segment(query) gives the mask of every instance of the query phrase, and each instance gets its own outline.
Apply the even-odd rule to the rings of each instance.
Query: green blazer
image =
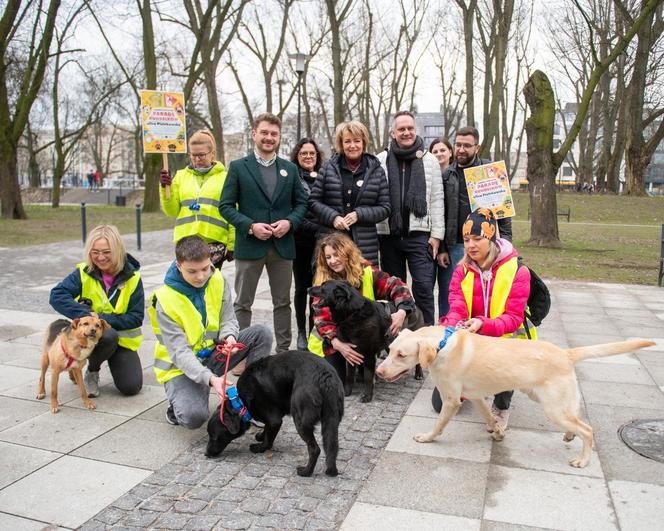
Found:
[[[219,209],[222,216],[237,229],[234,254],[236,259],[251,260],[263,258],[267,253],[271,245],[274,245],[280,257],[291,260],[295,258],[294,232],[306,213],[307,203],[305,193],[301,184],[297,167],[289,161],[280,157],[276,158],[277,183],[272,197],[268,197],[267,189],[253,151],[245,157],[231,162],[221,195]],[[289,220],[292,225],[291,230],[281,238],[272,238],[264,241],[248,234],[251,224],[256,222],[271,223],[283,219]]]

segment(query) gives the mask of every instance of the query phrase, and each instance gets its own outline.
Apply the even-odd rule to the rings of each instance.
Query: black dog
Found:
[[[252,453],[261,453],[271,448],[280,429],[284,415],[291,415],[298,432],[307,445],[308,461],[306,465],[296,467],[299,476],[311,476],[320,453],[320,448],[314,436],[315,425],[320,422],[326,458],[326,475],[337,476],[336,458],[338,451],[338,427],[343,415],[344,401],[342,384],[332,366],[322,359],[308,352],[289,351],[284,353],[260,359],[248,366],[237,382],[238,395],[253,418],[264,423],[266,428],[255,436],[259,443],[249,445]],[[232,407],[229,400],[224,401],[224,424],[220,420],[219,407],[209,420],[207,429],[209,437],[205,456],[212,457],[219,455],[231,441],[244,434],[248,425]]]
[[[320,297],[330,309],[332,319],[337,325],[338,340],[356,345],[354,349],[364,357],[361,369],[363,375],[364,391],[360,402],[370,402],[373,397],[376,356],[389,345],[390,340],[389,329],[392,323],[390,312],[387,305],[367,299],[346,282],[331,280],[309,290],[311,296]],[[355,367],[347,363],[344,390],[346,396],[351,395],[355,378]],[[414,330],[424,325],[420,311],[416,309],[409,316],[408,321],[405,326]],[[416,379],[422,379],[421,371],[419,367],[419,378],[416,367]]]

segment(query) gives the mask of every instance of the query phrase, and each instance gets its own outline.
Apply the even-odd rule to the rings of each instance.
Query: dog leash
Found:
[[[447,326],[445,330],[444,336],[441,340],[438,346],[437,350],[441,350],[445,347],[448,340],[456,330],[456,328],[451,326]]]
[[[214,354],[215,360],[221,362],[222,360],[222,356],[226,356],[222,387],[222,392],[220,395],[221,404],[220,409],[220,421],[224,424],[223,416],[224,408],[224,404],[227,392],[226,389],[227,385],[227,381],[226,379],[231,355],[233,349],[244,350],[246,349],[246,345],[242,343],[236,342],[229,345],[225,344],[218,344],[215,348]]]
[[[68,369],[77,361],[79,361],[77,359],[69,355],[65,348],[65,347],[61,339],[60,340],[60,344],[62,352],[68,360],[66,365],[66,369]]]

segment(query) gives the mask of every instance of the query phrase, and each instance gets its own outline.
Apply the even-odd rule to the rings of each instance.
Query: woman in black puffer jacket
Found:
[[[379,244],[376,228],[376,224],[389,216],[391,209],[387,181],[383,170],[377,158],[366,152],[369,140],[368,131],[364,125],[356,121],[350,121],[338,125],[335,134],[335,148],[337,152],[322,167],[309,195],[309,210],[315,214],[322,225],[328,228],[330,233],[333,229],[346,232],[360,249],[366,259],[377,265]]]

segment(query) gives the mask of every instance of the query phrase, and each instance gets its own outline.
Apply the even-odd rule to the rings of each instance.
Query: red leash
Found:
[[[226,397],[227,376],[230,359],[233,349],[246,350],[246,345],[242,343],[236,342],[229,345],[225,344],[219,344],[216,346],[214,355],[216,361],[222,361],[222,356],[226,356],[224,375],[223,374],[222,393],[220,396],[221,403],[220,410],[220,421],[224,424],[223,416],[224,410],[224,404]]]

